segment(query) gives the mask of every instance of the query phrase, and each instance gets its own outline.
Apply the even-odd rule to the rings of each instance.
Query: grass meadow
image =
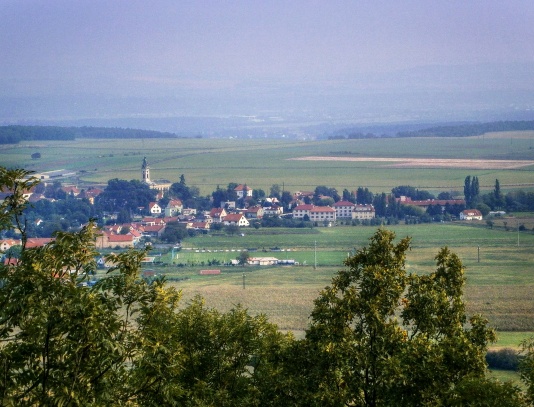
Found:
[[[166,275],[171,284],[182,290],[184,302],[199,294],[205,298],[207,304],[226,311],[239,302],[253,313],[264,313],[283,330],[302,332],[307,326],[313,302],[322,288],[329,284],[333,275],[343,266],[343,261],[353,250],[364,247],[376,229],[372,227],[337,226],[332,228],[243,230],[245,236],[205,235],[183,241],[184,249],[175,253],[174,265],[170,265],[172,252],[162,253],[163,265],[155,270]],[[396,233],[398,239],[407,236],[412,237],[412,249],[407,256],[407,271],[424,274],[435,270],[434,258],[440,247],[446,246],[460,256],[465,267],[467,280],[465,295],[468,313],[482,313],[504,338],[496,346],[515,347],[534,330],[534,235],[531,231],[519,233],[519,246],[517,246],[517,231],[488,228],[484,223],[474,226],[458,223],[407,225],[386,226]],[[257,249],[248,253],[254,257],[275,257],[279,259],[293,259],[299,262],[300,266],[211,266],[208,262],[214,260],[225,262],[236,259],[240,250]],[[222,275],[199,276],[200,269],[221,269]]]

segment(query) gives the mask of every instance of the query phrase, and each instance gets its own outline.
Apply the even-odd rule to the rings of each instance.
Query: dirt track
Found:
[[[422,168],[454,168],[477,169],[514,169],[534,165],[534,161],[522,160],[490,160],[468,159],[438,159],[416,158],[395,158],[373,157],[346,157],[324,156],[309,156],[305,157],[293,158],[290,160],[315,161],[359,162],[382,162],[387,164],[380,165],[383,167],[398,168],[404,167],[409,168],[417,167]]]

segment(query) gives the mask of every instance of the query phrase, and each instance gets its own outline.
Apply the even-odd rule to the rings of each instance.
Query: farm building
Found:
[[[269,266],[278,264],[279,259],[272,257],[250,257],[248,260],[248,264],[251,265]]]
[[[482,214],[479,210],[475,209],[469,209],[462,211],[460,214],[460,219],[463,220],[480,220],[484,219]]]

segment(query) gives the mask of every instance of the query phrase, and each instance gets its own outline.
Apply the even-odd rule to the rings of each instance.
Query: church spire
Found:
[[[150,178],[150,170],[146,157],[146,155],[143,160],[142,167],[142,182],[149,184],[151,183]]]

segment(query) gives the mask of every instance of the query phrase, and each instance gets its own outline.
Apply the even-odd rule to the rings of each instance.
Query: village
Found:
[[[185,206],[182,200],[167,196],[172,184],[167,181],[155,181],[151,179],[150,167],[145,156],[142,163],[140,182],[155,192],[155,199],[139,209],[139,213],[127,222],[121,221],[118,212],[105,213],[106,219],[96,240],[96,249],[119,249],[139,247],[162,241],[176,245],[180,243],[181,238],[193,234],[224,230],[231,234],[237,234],[241,228],[258,227],[268,219],[288,219],[306,226],[319,227],[332,227],[343,223],[349,225],[370,224],[384,213],[378,214],[373,203],[355,203],[338,196],[337,200],[327,195],[317,195],[317,191],[298,191],[292,194],[289,202],[282,204],[277,196],[263,197],[260,202],[253,199],[254,188],[245,184],[237,184],[233,189],[235,200],[221,201],[219,205],[208,210],[201,210]],[[392,197],[383,195],[387,201],[385,205],[390,207],[417,208],[418,213],[425,213],[432,209],[432,213],[443,213],[452,208],[456,208],[459,220],[478,221],[483,220],[483,215],[479,209],[466,209],[466,200],[450,197],[450,199],[413,199],[409,196]],[[83,189],[72,186],[61,186],[61,191],[66,196],[77,200],[86,199],[92,206],[105,189],[94,187]],[[51,235],[46,237],[30,237],[26,243],[26,247],[39,247],[52,241]],[[20,245],[21,241],[14,236],[0,240],[0,250],[5,253],[10,247]],[[55,178],[64,174],[61,170],[36,175],[46,187]],[[24,196],[31,204],[47,198],[43,194],[28,190]],[[172,228],[188,232],[177,235],[173,241],[172,234],[164,234]],[[264,260],[251,260],[253,264],[264,264]],[[39,224],[43,220],[37,219],[35,223]],[[314,199],[321,204],[314,204]],[[267,261],[270,265],[274,260]]]

